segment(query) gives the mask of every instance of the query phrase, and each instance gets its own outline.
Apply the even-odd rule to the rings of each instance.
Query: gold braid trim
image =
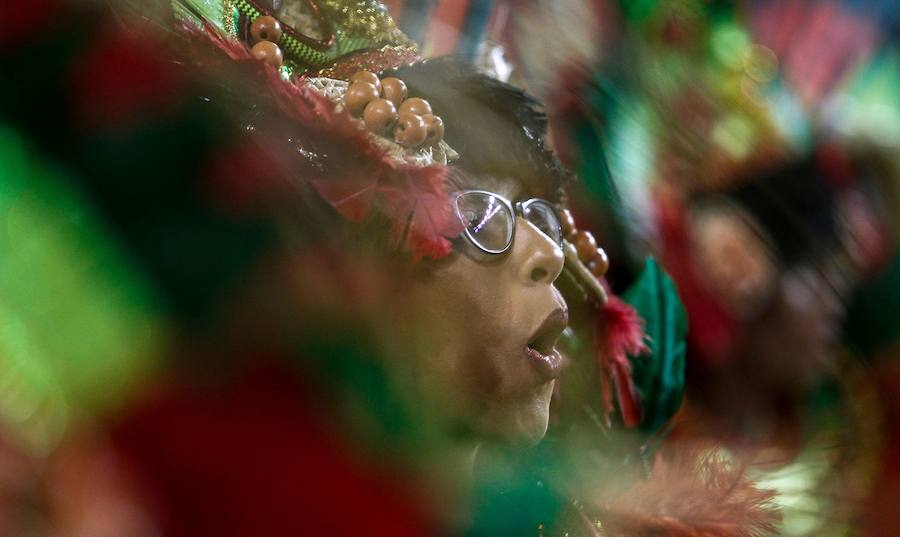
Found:
[[[237,38],[237,30],[235,22],[233,0],[222,0],[222,27],[227,35],[233,38]]]

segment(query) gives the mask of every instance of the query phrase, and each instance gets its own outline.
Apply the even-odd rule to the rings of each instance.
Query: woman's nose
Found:
[[[517,217],[515,237],[514,236],[512,256],[517,267],[520,280],[528,285],[543,284],[552,284],[563,270],[564,258],[561,248],[551,239],[532,224],[521,217]]]

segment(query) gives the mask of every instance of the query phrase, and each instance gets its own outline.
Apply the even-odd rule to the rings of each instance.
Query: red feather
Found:
[[[407,171],[386,177],[376,189],[378,201],[383,203],[381,210],[390,217],[394,222],[408,224],[405,231],[399,228],[395,229],[395,237],[401,241],[405,249],[414,253],[417,259],[423,257],[440,258],[450,254],[451,245],[446,237],[457,236],[462,230],[462,224],[453,213],[451,204],[445,188],[446,168],[438,165],[424,168],[415,168],[416,174],[411,176]]]
[[[236,39],[230,38],[218,31],[210,22],[203,20],[202,23],[201,34],[212,42],[215,47],[224,52],[231,60],[251,60],[253,57],[248,49],[243,43]],[[186,25],[183,29],[190,35],[192,34],[196,36],[197,30],[194,26]]]
[[[743,466],[731,462],[720,452],[680,446],[670,446],[655,460],[652,477],[625,490],[609,490],[593,501],[606,534],[612,537],[762,537],[776,534],[781,515],[773,502],[775,491],[757,489],[747,475]]]
[[[604,408],[608,415],[613,411],[611,385],[615,390],[616,398],[624,424],[628,427],[633,427],[639,424],[642,418],[640,398],[632,379],[629,356],[639,356],[649,351],[643,325],[643,321],[634,308],[607,290],[608,300],[601,309],[596,340],[597,346],[598,372],[600,379]]]
[[[296,123],[292,142],[306,158],[297,163],[297,176],[308,183],[344,217],[353,222],[360,222],[377,213],[387,217],[392,223],[393,241],[416,259],[445,257],[451,250],[449,239],[461,233],[461,224],[454,215],[446,184],[447,168],[443,166],[422,167],[398,162],[372,141],[367,133],[347,111],[337,111],[333,103],[300,80],[295,83],[284,80],[274,68],[252,59],[240,43],[221,37],[207,26],[202,33],[231,59],[238,60],[256,70],[257,78],[261,79],[279,111]]]

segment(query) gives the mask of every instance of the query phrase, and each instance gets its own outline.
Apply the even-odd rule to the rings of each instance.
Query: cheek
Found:
[[[542,382],[524,356],[528,339],[553,299],[550,289],[523,286],[510,263],[480,264],[459,255],[417,284],[414,299],[419,311],[412,316],[414,323],[431,325],[427,336],[423,331],[420,358],[423,364],[425,393],[437,400],[440,406],[484,435],[535,442],[542,436],[547,425],[548,409],[553,383]]]
[[[491,356],[504,348],[509,337],[509,301],[499,280],[489,271],[482,271],[482,277],[478,279],[476,271],[467,271],[462,274],[454,272],[445,275],[439,289],[436,306],[439,312],[441,327],[448,336],[446,342],[451,360],[458,364],[459,372],[465,375],[468,381],[475,383],[481,390],[490,391],[500,380],[497,365]]]
[[[422,348],[430,347],[436,352],[434,358],[442,362],[433,364],[434,375],[443,374],[447,384],[463,390],[472,397],[484,396],[501,390],[510,373],[509,355],[514,337],[517,313],[512,300],[512,283],[502,265],[482,265],[460,256],[434,274],[417,289],[417,302],[424,305],[422,319],[427,319],[436,337],[432,342],[426,341]]]

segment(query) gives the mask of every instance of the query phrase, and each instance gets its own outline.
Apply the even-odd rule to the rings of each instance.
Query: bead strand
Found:
[[[250,36],[254,44],[250,50],[253,57],[270,65],[276,69],[280,69],[283,64],[283,54],[281,49],[276,43],[281,39],[283,32],[280,22],[273,17],[267,15],[258,17],[251,23],[249,31]]]
[[[444,137],[444,124],[442,119],[434,113],[429,102],[418,97],[408,98],[408,90],[404,82],[394,77],[387,77],[382,80],[374,73],[367,71],[358,71],[350,77],[348,87],[342,99],[343,106],[355,117],[361,118],[367,129],[375,134],[380,135],[390,132],[395,142],[405,147],[431,146],[439,143]]]
[[[597,278],[601,278],[605,275],[609,268],[609,259],[604,249],[598,246],[594,237],[589,231],[582,230],[578,230],[575,223],[574,218],[568,209],[562,209],[560,212],[560,221],[565,239],[573,245],[580,261],[585,264],[591,273]]]

